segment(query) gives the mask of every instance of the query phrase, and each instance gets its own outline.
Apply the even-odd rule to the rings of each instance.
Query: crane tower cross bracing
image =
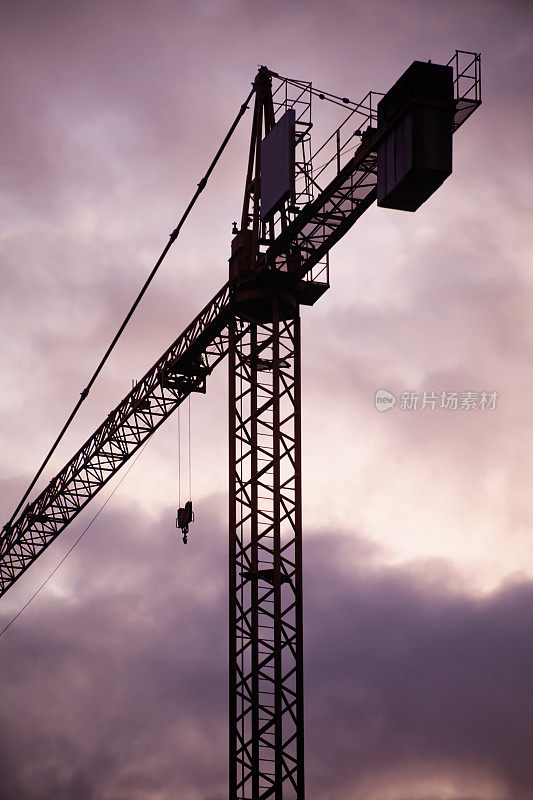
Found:
[[[300,338],[300,305],[313,305],[329,287],[329,251],[377,197],[379,205],[415,211],[451,172],[451,135],[481,103],[480,55],[458,50],[446,66],[415,61],[385,96],[370,91],[360,104],[313,89],[310,83],[284,78],[262,66],[253,82],[255,101],[241,224],[233,230],[229,280],[40,494],[5,525],[0,535],[0,596],[23,573],[191,392],[205,392],[207,375],[229,354],[229,687],[229,800],[304,800],[303,676],[302,671],[302,537]],[[343,121],[313,153],[311,146],[311,107],[318,100],[328,99],[343,109]],[[268,179],[272,177],[273,194],[266,204]],[[279,170],[285,154],[289,168]]]

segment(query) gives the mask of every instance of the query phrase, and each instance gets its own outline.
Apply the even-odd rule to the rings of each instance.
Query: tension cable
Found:
[[[188,499],[182,508],[181,503],[181,426],[180,407],[178,407],[178,508],[176,520],[176,527],[182,530],[183,538],[183,543],[187,544],[187,537],[190,523],[194,521],[194,514],[192,506],[192,483],[191,460],[191,414],[190,393],[188,399],[188,435],[187,439],[188,449],[188,472],[189,492]]]
[[[4,634],[34,600],[37,596],[46,586],[91,527],[96,520],[103,511],[137,462],[150,440],[146,440],[129,466],[118,482],[112,490],[107,498],[57,564],[20,609],[0,631],[0,637]]]
[[[4,529],[11,527],[16,516],[22,507],[57,447],[89,393],[100,372],[105,364],[145,293],[173,243],[177,238],[183,225],[201,193],[205,187],[212,172],[246,110],[256,88],[252,88],[247,98],[241,106],[237,115],[204,176],[198,184],[194,195],[174,230],[169,234],[169,240],[149,275],[140,292],[102,358],[85,389],[81,393],[78,401],[29,486]]]

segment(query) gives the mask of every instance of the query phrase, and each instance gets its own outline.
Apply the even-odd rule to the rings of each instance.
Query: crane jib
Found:
[[[205,391],[205,378],[226,354],[228,349],[227,323],[231,313],[231,288],[226,284],[165,353],[112,412],[95,432],[35,500],[28,504],[12,525],[3,529],[0,535],[0,597],[65,528],[192,391]],[[336,181],[319,196],[308,213],[302,212],[304,222],[295,240],[305,253],[303,276],[355,221],[369,204],[366,189],[375,196],[375,177],[367,161],[363,170],[354,158]],[[342,225],[327,224],[324,217],[337,205],[346,207],[347,185],[351,188],[352,206]],[[282,235],[271,247],[282,252],[287,238]]]
[[[3,529],[0,535],[0,596],[4,593],[112,477],[184,400],[192,392],[205,391],[205,378],[226,354],[228,347],[227,324],[230,312],[230,288],[226,284],[131,391],[108,416],[96,431],[34,501],[27,505],[12,525]]]

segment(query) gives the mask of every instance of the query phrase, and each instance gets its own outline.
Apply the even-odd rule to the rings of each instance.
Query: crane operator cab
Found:
[[[194,521],[194,513],[192,509],[192,501],[187,501],[184,507],[177,509],[176,527],[182,530],[183,536],[183,543],[187,545],[187,536],[190,523]]]

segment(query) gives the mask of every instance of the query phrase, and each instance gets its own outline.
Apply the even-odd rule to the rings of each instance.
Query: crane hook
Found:
[[[194,513],[192,509],[192,501],[188,500],[183,508],[179,508],[177,512],[176,527],[182,530],[183,536],[182,542],[187,545],[187,536],[190,523],[194,521]]]

